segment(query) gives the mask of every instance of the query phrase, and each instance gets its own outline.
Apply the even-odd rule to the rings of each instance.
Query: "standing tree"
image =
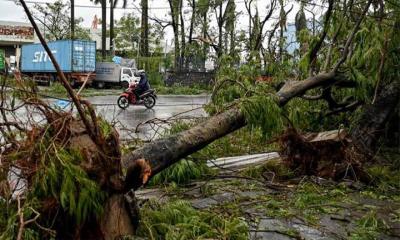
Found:
[[[64,3],[60,0],[55,1],[57,2],[51,3],[47,3],[43,6],[37,3],[34,7],[33,16],[35,20],[42,24],[45,31],[45,38],[49,40],[57,40],[70,39],[72,31],[72,26],[75,25],[75,38],[80,39],[90,39],[89,32],[78,25],[83,22],[83,18],[74,19],[74,24],[72,24],[70,12],[70,5]]]
[[[201,38],[205,40],[206,38],[207,40],[207,30],[209,26],[208,21],[208,14],[210,7],[210,0],[199,0],[198,7],[197,5],[199,20],[201,27]],[[202,41],[203,45],[202,46],[202,53],[201,55],[203,59],[203,67],[205,70],[205,60],[206,62],[209,46],[209,45],[206,41]]]
[[[235,48],[235,44],[236,44],[235,40],[236,38],[235,31],[236,17],[237,19],[236,12],[236,6],[235,1],[229,1],[227,4],[227,19],[225,25],[225,52],[229,53],[232,57],[236,55]],[[229,42],[228,40],[229,37]]]
[[[256,6],[256,12],[254,16],[252,10],[252,0],[245,4],[249,17],[249,22],[251,27],[249,29],[249,34],[248,47],[250,54],[250,61],[254,57],[259,60],[262,49],[262,44],[265,38],[265,33],[264,28],[267,22],[271,17],[276,7],[277,1],[275,0],[271,0],[267,7],[269,8],[264,18],[260,18],[258,9]]]
[[[140,34],[141,29],[140,28],[139,23],[140,25],[140,19],[136,17],[132,14],[129,14],[124,16],[116,23],[115,34],[116,32],[115,41],[115,45],[118,49],[127,50],[131,50],[133,55],[133,52],[135,48],[135,42],[139,41],[138,37]]]
[[[182,4],[181,4],[183,0],[168,0],[169,6],[170,6],[171,22],[174,34],[174,55],[175,61],[174,65],[175,71],[177,71],[181,69],[181,49],[179,37],[179,32],[180,20],[180,15]]]
[[[120,0],[110,0],[110,50],[112,55],[113,55],[115,51],[115,47],[114,36],[115,38],[114,31],[114,12],[115,8],[117,5],[119,1]],[[123,8],[126,8],[127,2],[127,0],[123,0]]]
[[[90,0],[92,1],[96,4],[101,4],[101,9],[102,13],[101,17],[102,31],[102,38],[101,36],[102,42],[102,60],[104,61],[106,57],[106,48],[107,30],[107,0]]]
[[[302,32],[307,31],[307,22],[304,10],[305,4],[305,2],[301,2],[299,11],[296,14],[295,18],[296,36],[297,41],[299,41],[300,45],[300,55],[303,55],[305,52],[307,47],[300,41]]]

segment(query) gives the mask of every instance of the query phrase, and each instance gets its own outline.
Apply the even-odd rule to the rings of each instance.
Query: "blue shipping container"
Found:
[[[61,70],[67,73],[70,72],[94,72],[96,63],[96,42],[92,41],[70,40],[61,40],[57,41],[49,42],[48,45],[60,66]],[[49,57],[41,44],[22,45],[21,62],[21,72],[55,72],[55,69]]]

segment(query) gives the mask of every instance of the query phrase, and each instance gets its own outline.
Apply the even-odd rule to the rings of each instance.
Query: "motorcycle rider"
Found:
[[[140,78],[140,80],[136,87],[135,92],[135,96],[136,94],[137,99],[139,99],[139,96],[150,89],[150,85],[145,72],[144,70],[140,70],[138,71]]]

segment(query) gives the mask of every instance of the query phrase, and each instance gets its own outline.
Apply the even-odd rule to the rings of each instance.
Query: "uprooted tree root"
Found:
[[[341,180],[345,178],[369,182],[370,178],[363,168],[364,156],[357,151],[352,144],[351,138],[349,138],[344,130],[338,130],[327,132],[325,134],[300,134],[295,128],[289,128],[279,137],[280,153],[283,162],[287,167],[294,171],[296,175],[312,175],[335,180]]]
[[[122,192],[124,186],[120,176],[122,176],[120,161],[121,157],[118,134],[114,128],[100,118],[95,119],[99,127],[95,141],[89,135],[83,123],[70,112],[64,112],[55,110],[40,100],[24,99],[24,104],[29,104],[31,109],[37,109],[44,120],[39,124],[27,124],[22,128],[12,128],[15,136],[20,136],[3,146],[0,158],[0,208],[6,208],[8,218],[15,218],[15,221],[9,221],[4,225],[0,224],[0,232],[4,232],[2,236],[14,239],[18,236],[38,236],[42,239],[54,237],[56,232],[58,238],[69,239],[100,239],[104,237],[102,222],[102,216],[108,201],[114,193]],[[14,173],[14,181],[17,186],[8,186],[10,172]],[[16,189],[19,182],[24,182],[22,189]],[[19,225],[19,230],[15,229]]]

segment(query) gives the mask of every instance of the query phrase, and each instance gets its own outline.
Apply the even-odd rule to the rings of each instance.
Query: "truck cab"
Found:
[[[121,78],[120,81],[122,86],[127,88],[128,87],[130,83],[137,83],[140,81],[140,77],[137,73],[137,70],[132,68],[121,67],[121,75],[120,73]]]

